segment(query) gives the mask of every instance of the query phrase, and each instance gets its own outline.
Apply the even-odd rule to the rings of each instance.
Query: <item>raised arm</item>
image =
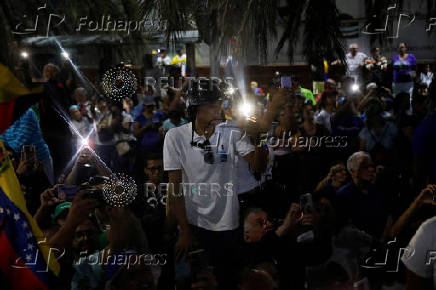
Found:
[[[168,208],[168,216],[174,219],[180,228],[180,236],[178,241],[175,246],[176,258],[178,260],[182,257],[186,255],[190,248],[192,247],[193,241],[191,230],[187,220],[185,204],[185,199],[183,193],[184,192],[180,192],[180,184],[182,184],[182,170],[174,170],[168,171],[169,179],[169,187],[167,192]]]

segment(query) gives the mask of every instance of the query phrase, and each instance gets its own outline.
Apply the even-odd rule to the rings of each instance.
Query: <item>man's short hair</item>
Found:
[[[81,87],[77,87],[79,88],[76,88],[74,92],[79,94],[82,95],[87,96],[87,92],[85,88]]]
[[[243,216],[243,220],[245,221],[247,217],[251,214],[255,214],[263,212],[265,212],[265,210],[259,207],[249,207],[251,208],[247,208],[244,212]]]
[[[347,169],[351,174],[351,170],[355,171],[357,170],[359,165],[358,162],[361,158],[366,157],[370,158],[370,156],[367,152],[361,151],[359,151],[354,153],[348,158],[347,163]]]
[[[145,159],[145,164],[144,164],[146,167],[147,161],[152,160],[161,160],[162,162],[163,158],[163,155],[160,153],[152,153],[148,155],[147,155]]]
[[[52,63],[46,63],[48,64],[44,65],[43,70],[44,73],[48,68],[52,68],[56,74],[59,74],[60,72],[60,68],[56,65]]]
[[[356,48],[358,48],[358,44],[357,43],[353,43],[349,45],[349,49],[351,49],[355,47]]]

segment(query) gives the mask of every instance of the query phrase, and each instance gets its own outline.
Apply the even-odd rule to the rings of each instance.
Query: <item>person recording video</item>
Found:
[[[256,172],[261,172],[265,170],[267,156],[263,146],[254,146],[246,135],[236,129],[232,129],[220,125],[222,118],[221,112],[223,95],[220,89],[214,84],[206,88],[202,88],[200,83],[194,83],[188,93],[188,112],[191,122],[182,126],[172,129],[166,134],[164,144],[164,168],[169,174],[170,189],[168,193],[169,207],[169,216],[174,219],[180,229],[180,235],[176,247],[176,259],[183,258],[193,245],[195,237],[200,247],[205,249],[210,254],[212,265],[215,266],[217,278],[223,287],[232,283],[232,270],[228,266],[230,261],[235,258],[239,224],[239,205],[237,196],[235,191],[238,183],[235,166],[236,156],[243,156],[250,165],[251,169]]]

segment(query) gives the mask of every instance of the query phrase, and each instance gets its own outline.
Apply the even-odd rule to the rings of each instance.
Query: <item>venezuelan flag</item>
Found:
[[[10,71],[6,66],[0,64],[0,134],[4,131],[23,113],[41,97],[37,95],[43,92],[42,86],[40,86],[31,90],[25,87]],[[28,95],[33,95],[25,100],[19,97]]]
[[[1,251],[0,260],[0,273],[3,281],[7,281],[10,285],[1,285],[11,289],[49,289],[51,281],[59,274],[60,267],[55,257],[55,252],[50,249],[46,243],[42,233],[36,222],[27,210],[24,197],[7,152],[0,140],[0,247]]]

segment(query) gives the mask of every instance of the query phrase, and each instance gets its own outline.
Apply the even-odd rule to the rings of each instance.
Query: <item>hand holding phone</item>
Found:
[[[22,148],[21,152],[21,156],[19,164],[15,172],[19,175],[26,174],[32,172],[36,167],[36,157],[32,157],[32,155],[30,147],[25,147],[30,145],[24,145]]]
[[[69,201],[69,202],[73,200],[77,193],[81,188],[80,186],[72,185],[61,185],[57,187],[57,198],[60,200],[65,201]]]
[[[311,193],[307,193],[300,196],[300,207],[303,213],[303,214],[310,213],[313,211],[313,201]]]

